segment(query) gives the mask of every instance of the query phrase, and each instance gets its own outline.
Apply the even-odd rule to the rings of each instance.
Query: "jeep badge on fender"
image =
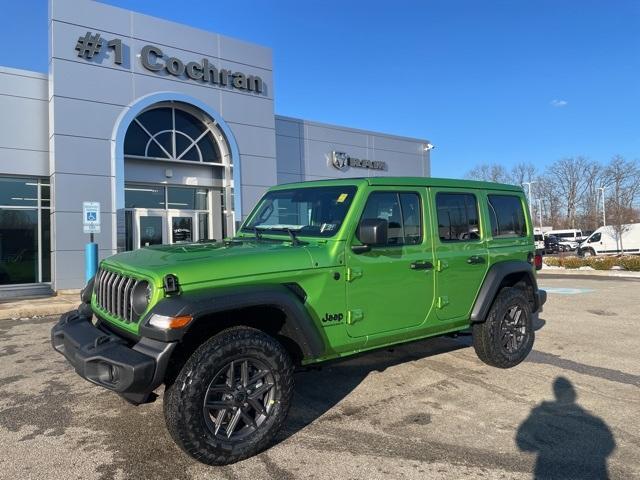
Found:
[[[334,314],[326,313],[322,320],[323,323],[340,322],[342,322],[343,318],[343,314],[342,313],[338,313]]]
[[[171,245],[155,245],[106,258],[82,292],[79,309],[66,313],[52,329],[52,344],[86,380],[113,391],[134,404],[149,402],[152,392],[164,384],[164,417],[171,436],[184,451],[205,464],[222,465],[245,459],[267,448],[286,420],[292,397],[295,366],[315,364],[398,343],[471,328],[475,350],[483,362],[501,368],[515,367],[526,358],[534,343],[532,320],[547,299],[536,283],[534,235],[525,196],[520,187],[493,183],[425,178],[370,177],[297,183],[272,187],[261,199],[233,238],[220,242]]]

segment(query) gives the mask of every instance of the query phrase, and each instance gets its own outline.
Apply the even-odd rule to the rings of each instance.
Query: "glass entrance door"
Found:
[[[195,212],[175,210],[169,210],[168,213],[169,222],[168,220],[170,243],[190,243],[196,241],[200,238],[197,231],[199,226],[197,220]]]
[[[167,243],[166,226],[166,215],[164,210],[158,210],[136,209],[135,212],[133,237],[134,243],[137,248],[160,244]]]
[[[203,227],[201,219],[198,218],[198,212],[179,210],[174,210],[134,209],[133,234],[133,245],[137,248],[161,244],[191,243],[197,241],[201,238],[199,229]]]

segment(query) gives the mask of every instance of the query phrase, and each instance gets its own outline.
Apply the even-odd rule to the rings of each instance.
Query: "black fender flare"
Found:
[[[503,280],[506,276],[516,273],[523,273],[527,275],[533,288],[533,297],[534,305],[532,310],[534,313],[539,311],[546,298],[546,292],[539,290],[533,266],[526,261],[512,260],[495,263],[487,273],[481,288],[476,298],[471,314],[470,319],[471,323],[483,322],[487,315],[499,290]]]
[[[294,341],[300,348],[305,357],[319,357],[325,352],[325,343],[313,319],[296,293],[285,285],[269,284],[246,286],[226,287],[203,293],[177,295],[163,299],[154,306],[140,323],[139,335],[163,341],[179,341],[194,324],[211,314],[257,306],[271,306],[279,309],[288,317],[278,333]],[[164,331],[147,324],[153,314],[172,317],[191,314],[194,318],[187,328]]]

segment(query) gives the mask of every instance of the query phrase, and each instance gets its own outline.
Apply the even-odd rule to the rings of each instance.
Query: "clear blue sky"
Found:
[[[428,139],[437,146],[432,153],[432,175],[458,177],[479,162],[499,162],[508,167],[522,160],[544,165],[563,156],[585,155],[602,161],[618,153],[630,158],[640,158],[640,0],[468,0],[408,1],[354,0],[308,1],[244,0],[240,2],[205,0],[111,0],[107,3],[273,47],[276,112],[280,114]],[[0,65],[43,71],[47,69],[47,5],[45,0],[3,1],[0,37]]]

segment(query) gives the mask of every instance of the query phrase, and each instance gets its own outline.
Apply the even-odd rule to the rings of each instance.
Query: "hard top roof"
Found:
[[[316,180],[310,181],[281,184],[271,188],[276,189],[286,189],[302,187],[323,186],[337,186],[354,185],[359,186],[367,183],[372,186],[435,187],[476,189],[493,190],[514,191],[521,192],[523,188],[519,186],[490,182],[470,180],[437,178],[428,177],[355,177],[353,178]]]

